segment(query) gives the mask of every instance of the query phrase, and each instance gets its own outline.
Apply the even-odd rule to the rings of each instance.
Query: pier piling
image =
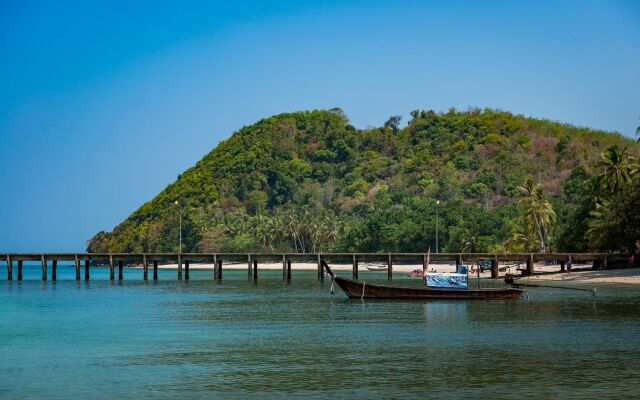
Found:
[[[18,260],[18,265],[17,280],[20,281],[22,280],[23,276],[23,260]]]
[[[391,254],[388,255],[387,268],[387,278],[390,282],[392,280],[393,276],[393,271],[392,258]]]
[[[153,262],[153,280],[156,281],[158,280],[158,262],[159,261],[155,260]]]
[[[121,260],[119,260],[118,263],[118,280],[123,280],[123,272],[124,262]]]
[[[290,259],[288,260],[287,261],[287,281],[291,281],[291,263],[292,263]]]
[[[221,259],[217,259],[217,267],[218,271],[217,274],[217,278],[219,281],[222,280],[222,276],[223,260]]]
[[[85,261],[85,281],[88,281],[90,278],[90,261],[91,260],[87,259]]]
[[[185,266],[185,280],[189,280],[190,278],[189,270],[190,262],[187,260],[186,259],[184,264]]]
[[[255,282],[258,278],[258,261],[259,260],[255,259],[253,261],[253,279]]]
[[[497,258],[494,258],[491,262],[491,278],[494,279],[498,278],[499,272],[499,266]]]
[[[147,258],[146,255],[143,255],[143,280],[147,281],[148,279],[148,271],[149,263]]]
[[[55,259],[53,260],[52,261],[52,280],[55,281],[57,280],[57,260]]]
[[[321,257],[319,253],[317,256],[317,269],[318,279],[321,281],[325,280],[324,279],[324,273],[323,268],[321,262]]]
[[[562,272],[566,272],[566,263],[563,259],[561,262],[560,260],[560,271]]]
[[[251,278],[252,276],[252,266],[251,257],[249,253],[248,258],[248,274],[248,278]]]
[[[182,262],[180,254],[178,254],[178,280],[182,280]]]
[[[41,259],[42,275],[42,280],[45,281],[47,280],[47,263],[46,259],[44,255],[41,255]]]
[[[287,268],[286,257],[284,254],[282,257],[282,279],[285,280],[286,280],[286,270]]]
[[[352,257],[352,275],[353,279],[358,279],[358,261],[355,254],[353,254]]]
[[[76,281],[79,281],[80,279],[80,261],[77,255],[76,255],[74,260],[75,262],[75,277]]]
[[[110,280],[112,280],[112,282],[115,278],[115,271],[113,257],[110,253],[109,258],[109,262],[110,276]]]
[[[12,261],[10,256],[8,255],[6,256],[7,268],[7,280],[10,281],[13,279],[12,268]]]

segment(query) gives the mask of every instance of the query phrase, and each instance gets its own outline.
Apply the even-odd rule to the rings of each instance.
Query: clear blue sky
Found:
[[[382,124],[390,114],[408,115],[409,110],[490,107],[633,135],[640,118],[640,1],[441,1],[238,1],[220,2],[164,1],[36,2],[0,0],[0,251],[80,251],[95,232],[110,229],[151,198],[234,130],[279,112],[341,106],[357,127]]]

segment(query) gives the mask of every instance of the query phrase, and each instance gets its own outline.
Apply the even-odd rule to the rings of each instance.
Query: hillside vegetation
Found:
[[[183,252],[314,251],[421,252],[435,248],[436,210],[438,206],[440,251],[579,251],[589,249],[628,250],[634,247],[639,232],[616,233],[620,224],[626,224],[625,209],[616,199],[638,197],[638,176],[634,156],[640,153],[640,145],[620,135],[493,110],[449,111],[445,113],[415,110],[409,123],[400,126],[400,117],[392,117],[383,127],[357,130],[340,109],[279,114],[242,128],[220,144],[148,203],[144,204],[111,232],[99,232],[88,243],[89,252],[178,252],[179,210],[182,214]],[[603,161],[608,148],[622,154],[624,166],[630,178],[611,190]],[[616,218],[605,213],[618,213],[618,227],[604,226]]]

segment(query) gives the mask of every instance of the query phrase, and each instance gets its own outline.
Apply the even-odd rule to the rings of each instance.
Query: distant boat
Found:
[[[396,300],[478,300],[501,299],[520,299],[525,290],[514,288],[496,288],[474,289],[445,288],[413,287],[394,286],[375,284],[340,277],[335,275],[327,264],[323,259],[322,264],[328,274],[331,278],[345,293],[351,299],[373,299]]]
[[[375,272],[380,272],[389,270],[387,266],[375,266],[371,267],[367,266],[367,270]]]

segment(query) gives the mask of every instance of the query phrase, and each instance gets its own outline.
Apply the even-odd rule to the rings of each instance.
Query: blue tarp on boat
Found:
[[[426,284],[428,287],[441,288],[460,288],[464,289],[468,288],[468,278],[466,274],[448,273],[426,273]]]

